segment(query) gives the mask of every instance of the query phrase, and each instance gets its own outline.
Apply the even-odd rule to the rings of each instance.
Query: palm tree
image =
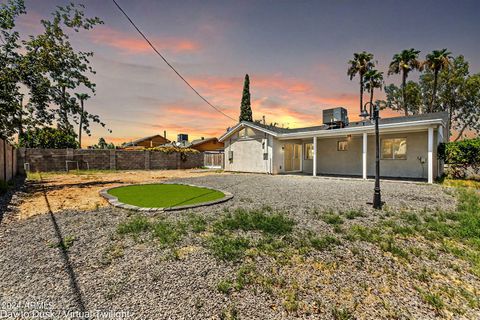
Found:
[[[366,72],[374,67],[375,65],[373,61],[373,54],[364,51],[360,53],[354,53],[354,58],[348,61],[349,67],[347,71],[347,75],[349,76],[351,81],[357,73],[360,78],[360,114],[363,110],[363,102],[364,80],[364,76]]]
[[[383,86],[384,81],[383,80],[383,72],[381,72],[375,69],[371,69],[366,72],[364,76],[365,86],[365,90],[369,92],[370,94],[370,116],[372,116],[372,106],[374,94],[374,90],[377,88],[381,89]]]
[[[433,112],[434,105],[436,96],[438,81],[438,75],[441,70],[450,66],[451,51],[450,53],[446,48],[441,50],[435,50],[426,56],[426,60],[424,63],[427,68],[432,71],[434,75],[434,79],[432,96],[428,112]]]
[[[413,70],[420,70],[422,67],[422,63],[418,59],[419,51],[413,48],[404,50],[399,53],[394,55],[390,64],[389,67],[388,75],[402,73],[402,91],[403,107],[405,112],[405,116],[408,116],[408,107],[406,101],[406,83],[409,72]]]

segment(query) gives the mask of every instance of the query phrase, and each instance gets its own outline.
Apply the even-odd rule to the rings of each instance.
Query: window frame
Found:
[[[344,152],[344,151],[348,151],[348,140],[337,140],[337,151]],[[345,144],[345,148],[343,149],[340,148],[340,144],[343,143]]]
[[[304,143],[304,160],[313,160],[314,154],[314,148],[313,143]],[[312,153],[311,157],[309,157],[309,153],[307,149],[307,145],[308,146],[311,145],[311,149]]]
[[[405,137],[397,137],[395,138],[383,138],[381,139],[380,148],[380,156],[381,160],[407,160],[407,155],[408,145],[407,138]],[[394,153],[395,147],[395,141],[399,141],[399,146],[402,141],[405,141],[405,156],[403,157],[395,157],[395,151]],[[383,152],[384,150],[384,142],[389,140],[393,141],[392,142],[391,147],[391,153],[392,157],[385,157]]]
[[[238,131],[238,138],[239,140],[250,139],[254,139],[256,135],[256,134],[255,130],[249,127],[244,127]],[[248,135],[248,131],[251,130],[252,135]],[[240,134],[243,132],[245,132],[245,135]]]

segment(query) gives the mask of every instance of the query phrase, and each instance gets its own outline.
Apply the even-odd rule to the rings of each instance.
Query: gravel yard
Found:
[[[480,274],[469,259],[460,257],[451,247],[471,250],[459,242],[439,240],[434,230],[422,231],[423,226],[441,213],[455,210],[457,201],[453,190],[436,185],[387,181],[382,184],[382,195],[386,205],[383,211],[373,211],[368,204],[373,195],[373,182],[352,179],[316,178],[301,176],[275,176],[240,174],[215,174],[188,178],[176,177],[172,180],[225,190],[233,193],[234,199],[214,206],[140,217],[136,212],[101,206],[91,211],[78,211],[71,208],[18,220],[10,219],[0,225],[0,309],[18,310],[18,303],[33,302],[42,303],[42,309],[56,312],[53,318],[78,319],[75,313],[65,314],[61,312],[90,312],[89,318],[101,318],[97,310],[118,312],[111,315],[118,319],[378,319],[382,318],[417,319],[452,318],[479,319]],[[243,210],[243,215],[268,220],[274,214],[285,227],[282,234],[262,224],[238,227],[233,223],[236,209]],[[239,254],[239,259],[219,258],[217,250],[226,250],[226,242],[240,244],[231,254]],[[238,239],[248,239],[249,243],[244,245]],[[48,194],[42,205],[48,207]]]

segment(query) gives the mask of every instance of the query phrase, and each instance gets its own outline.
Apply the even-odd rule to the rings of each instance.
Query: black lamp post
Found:
[[[367,111],[367,106],[370,105],[370,109],[371,111],[373,106],[373,114],[374,115],[370,114],[371,119],[375,120],[375,144],[376,148],[375,167],[375,182],[373,202],[373,208],[377,209],[381,209],[383,204],[381,200],[380,177],[380,150],[379,127],[379,123],[378,125],[379,117],[380,105],[378,101],[372,106],[372,103],[368,102],[364,105],[364,108],[360,116],[366,118],[369,114]]]
[[[375,122],[376,149],[376,157],[375,180],[374,195],[373,204],[373,208],[378,209],[382,208],[381,196],[380,181],[380,150],[379,127],[379,123],[378,125],[380,107],[378,101],[374,106],[373,115],[373,119]]]

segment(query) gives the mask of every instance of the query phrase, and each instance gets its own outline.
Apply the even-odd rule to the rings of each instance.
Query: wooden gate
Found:
[[[224,153],[221,151],[205,151],[204,154],[204,166],[208,168],[219,168],[217,169],[223,168],[224,158]]]

